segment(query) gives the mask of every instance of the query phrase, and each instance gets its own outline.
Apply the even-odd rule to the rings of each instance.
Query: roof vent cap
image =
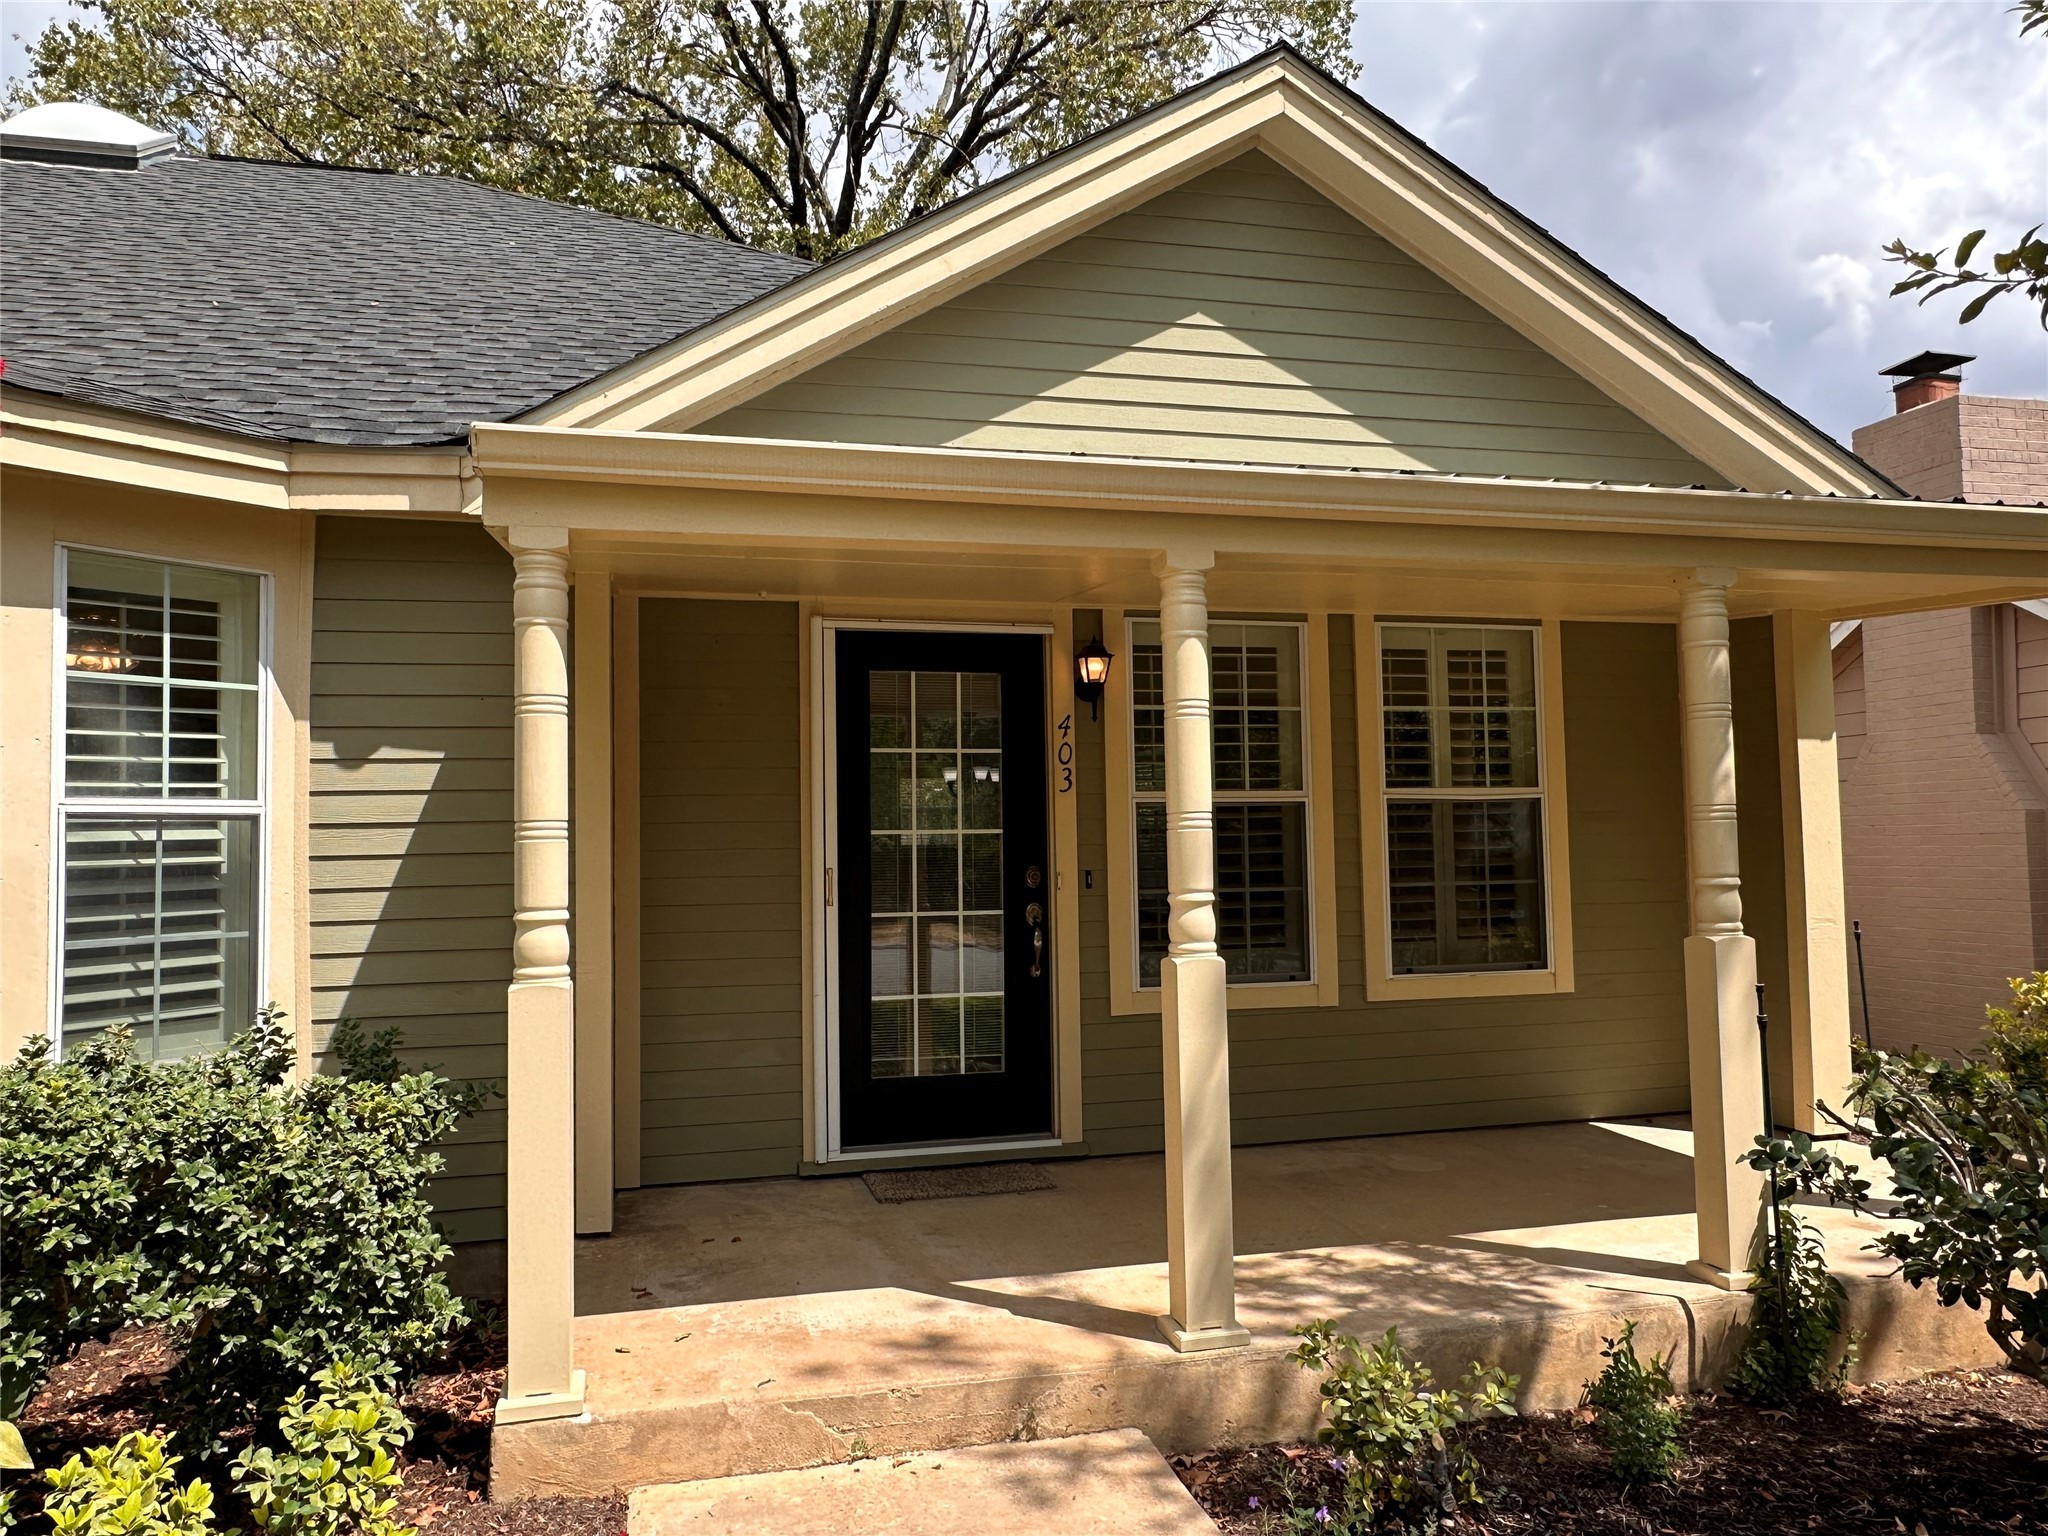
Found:
[[[177,153],[176,137],[89,102],[48,102],[30,108],[0,123],[0,158],[134,171]]]

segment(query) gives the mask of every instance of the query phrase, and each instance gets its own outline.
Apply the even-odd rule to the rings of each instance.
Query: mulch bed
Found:
[[[1683,1437],[1687,1460],[1674,1484],[1624,1490],[1611,1476],[1604,1452],[1584,1414],[1551,1414],[1488,1422],[1472,1432],[1489,1493],[1486,1507],[1446,1521],[1444,1531],[1476,1536],[1836,1536],[2037,1536],[2048,1531],[2048,1389],[2007,1374],[1962,1373],[1861,1389],[1787,1413],[1757,1409],[1725,1397],[1695,1400]],[[1282,1469],[1291,1470],[1300,1507],[1337,1506],[1338,1479],[1321,1448],[1268,1446],[1173,1459],[1182,1480],[1228,1536],[1257,1536],[1285,1530]]]
[[[429,1536],[621,1536],[627,1527],[625,1497],[542,1499],[501,1506],[487,1502],[491,1416],[503,1383],[503,1334],[486,1327],[471,1330],[457,1344],[442,1367],[418,1381],[401,1403],[416,1432],[401,1460],[404,1483],[395,1517]],[[176,1357],[153,1331],[130,1327],[105,1343],[88,1342],[56,1369],[26,1409],[19,1425],[39,1468],[54,1466],[90,1445],[108,1444],[130,1430],[165,1431],[158,1385]],[[235,1510],[224,1479],[216,1479],[224,1525],[249,1526],[245,1513]],[[27,1515],[38,1509],[39,1478],[23,1478]]]

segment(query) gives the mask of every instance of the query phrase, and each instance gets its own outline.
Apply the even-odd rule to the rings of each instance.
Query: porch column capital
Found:
[[[1168,1219],[1169,1313],[1159,1319],[1163,1335],[1183,1353],[1232,1347],[1250,1342],[1235,1318],[1226,964],[1217,947],[1209,626],[1206,571],[1214,558],[1209,551],[1170,550],[1158,559],[1163,674],[1168,950],[1160,965]]]
[[[1189,544],[1170,546],[1154,555],[1151,561],[1151,568],[1154,575],[1162,579],[1173,573],[1204,573],[1214,568],[1216,561],[1215,550],[1206,546]]]

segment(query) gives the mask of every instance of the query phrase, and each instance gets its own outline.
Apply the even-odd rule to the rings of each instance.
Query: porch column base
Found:
[[[501,1397],[496,1407],[494,1420],[498,1427],[547,1420],[582,1417],[585,1412],[586,1375],[582,1368],[571,1371],[571,1384],[566,1391],[528,1394],[519,1398]]]
[[[1715,935],[1694,934],[1684,941],[1699,1255],[1689,1267],[1706,1276],[1740,1274],[1749,1260],[1764,1205],[1764,1176],[1740,1162],[1766,1124],[1755,1021],[1756,958],[1754,940],[1739,933]]]
[[[1755,1279],[1754,1271],[1731,1271],[1719,1269],[1701,1259],[1693,1259],[1685,1262],[1684,1268],[1698,1280],[1726,1291],[1735,1292],[1747,1291]]]
[[[1210,1328],[1184,1328],[1172,1315],[1162,1314],[1155,1319],[1160,1333],[1177,1352],[1187,1354],[1217,1351],[1250,1346],[1251,1339],[1248,1330],[1235,1323]]]

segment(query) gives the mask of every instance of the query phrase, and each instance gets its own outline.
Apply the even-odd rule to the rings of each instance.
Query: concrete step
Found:
[[[631,1498],[627,1536],[884,1536],[1138,1536],[1215,1536],[1216,1529],[1143,1432],[1125,1429],[1033,1442],[1000,1444],[894,1458],[871,1458],[839,1465],[641,1488]]]

